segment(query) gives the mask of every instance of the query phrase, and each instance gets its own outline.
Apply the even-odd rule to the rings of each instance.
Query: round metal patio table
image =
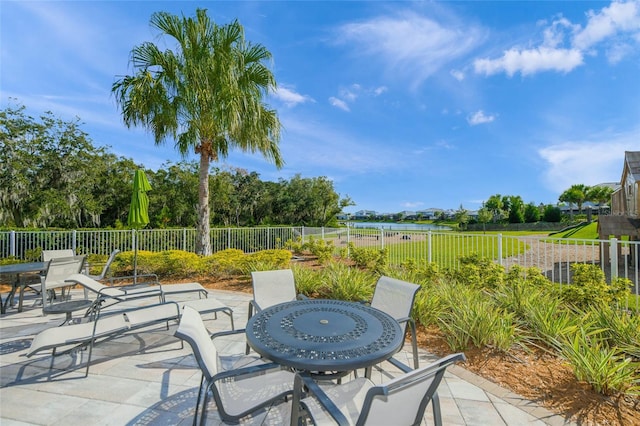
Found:
[[[257,313],[249,319],[246,328],[246,335],[248,343],[257,353],[277,363],[297,370],[315,372],[346,372],[372,366],[389,358],[401,349],[403,342],[403,333],[397,321],[387,314],[379,310],[363,304],[336,300],[303,299],[284,303],[269,307]]]

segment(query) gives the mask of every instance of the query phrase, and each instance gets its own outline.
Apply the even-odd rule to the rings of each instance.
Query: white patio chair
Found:
[[[245,332],[244,329],[209,335],[199,313],[185,305],[175,336],[187,342],[191,347],[202,374],[193,423],[197,424],[200,401],[204,399],[200,424],[206,423],[206,410],[209,391],[212,391],[217,408],[223,421],[235,422],[244,417],[285,398],[293,392],[294,373],[284,370],[277,364],[265,362],[258,358],[238,354],[232,362],[219,355],[213,340],[219,336]],[[204,389],[204,398],[201,397]]]
[[[447,367],[455,362],[467,359],[462,352],[445,357],[420,369],[414,370],[394,359],[389,361],[406,373],[382,385],[376,385],[366,378],[358,378],[343,384],[334,385],[324,382],[318,383],[307,373],[297,373],[294,389],[291,424],[298,424],[298,419],[307,414],[316,425],[336,423],[340,425],[421,425],[428,402],[432,404],[434,422],[436,426],[442,425],[442,420],[437,389],[441,382]],[[308,391],[308,395],[302,398],[302,384]]]
[[[268,307],[281,303],[296,300],[297,296],[293,271],[289,269],[281,270],[257,271],[251,272],[253,291],[253,298],[249,303],[248,319],[253,316],[254,310],[257,312]]]
[[[68,277],[81,272],[84,266],[85,256],[75,256],[71,257],[55,257],[48,261],[47,269],[45,274],[41,279],[42,310],[44,315],[51,314],[66,313],[68,322],[71,318],[71,312],[78,310],[85,309],[91,306],[92,302],[86,299],[70,300],[64,295],[64,288],[73,286],[75,284],[65,281]],[[55,289],[61,289],[61,295],[59,300],[55,293]]]
[[[277,304],[292,301],[306,296],[301,295],[297,295],[296,290],[293,272],[290,268],[281,270],[255,271],[251,272],[253,292],[253,299],[249,301],[248,314],[248,320],[252,317],[254,313]],[[245,352],[248,354],[250,349],[247,343]]]
[[[409,327],[411,335],[412,350],[414,369],[419,367],[418,349],[417,345],[416,326],[411,314],[416,293],[420,289],[419,285],[386,276],[381,276],[378,280],[370,306],[380,310],[388,314],[397,320],[400,324],[402,328],[403,334],[405,337]]]
[[[46,262],[55,258],[62,258],[71,257],[75,256],[73,249],[64,249],[62,250],[43,250],[41,255],[42,257],[42,261]]]

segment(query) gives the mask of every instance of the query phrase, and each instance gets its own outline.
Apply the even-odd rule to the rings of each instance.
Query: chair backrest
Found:
[[[98,275],[88,275],[92,278],[97,281],[102,280],[106,277],[113,262],[116,256],[121,251],[118,249],[114,249],[111,253],[109,257],[100,274]]]
[[[293,272],[291,269],[286,269],[282,270],[258,271],[251,272],[253,289],[253,295],[255,303],[262,309],[278,304],[295,300],[297,296]]]
[[[411,283],[382,275],[377,282],[373,297],[371,302],[371,306],[388,314],[397,320],[403,318],[410,317],[416,293],[421,286]],[[403,329],[406,330],[407,323],[405,321]]]
[[[212,341],[199,312],[185,304],[180,321],[179,326],[175,333],[175,336],[187,342],[191,347],[199,367],[207,380],[210,380],[217,372],[217,368],[218,356],[216,347]]]
[[[73,249],[66,249],[62,250],[42,250],[42,261],[45,262],[55,258],[66,258],[75,256]]]
[[[81,272],[85,260],[85,256],[73,256],[71,257],[60,257],[51,259],[48,263],[46,272],[42,280],[43,287],[42,291],[43,295],[48,290],[72,285],[71,283],[64,281],[70,276]]]
[[[455,353],[442,358],[424,367],[411,371],[384,384],[370,388],[365,397],[361,412],[355,425],[365,425],[368,418],[375,419],[375,424],[421,424],[425,410],[443,379],[446,368],[457,361],[462,361],[466,359],[463,353]]]

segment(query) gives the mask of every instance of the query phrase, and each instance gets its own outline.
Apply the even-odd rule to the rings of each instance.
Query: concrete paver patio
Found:
[[[56,327],[64,315],[43,316],[41,308],[35,305],[36,298],[30,295],[25,301],[25,308],[22,314],[11,308],[0,319],[0,422],[3,426],[31,424],[54,425],[82,424],[86,425],[191,424],[200,380],[200,373],[188,345],[181,346],[181,342],[173,336],[175,324],[168,331],[163,324],[132,332],[99,344],[94,349],[88,377],[84,377],[87,351],[56,357],[51,370],[51,353],[40,353],[28,359],[25,355],[35,334],[48,327]],[[462,364],[448,369],[445,379],[439,390],[444,425],[571,425],[569,421],[464,369]],[[236,327],[241,329],[246,322],[249,294],[211,290],[209,294],[232,308]],[[288,423],[288,405],[281,404],[253,417],[243,420],[242,424],[263,424],[278,425]],[[211,333],[230,329],[229,317],[220,314],[216,320],[212,314],[203,315]],[[242,352],[244,348],[243,335],[224,341],[220,352]],[[384,363],[371,375],[374,382],[383,382],[399,373],[388,368],[390,364]],[[207,425],[222,424],[212,401],[208,409]],[[410,365],[410,344],[395,357]],[[421,366],[437,358],[420,349]],[[429,406],[423,424],[433,424]],[[181,296],[178,301],[198,296]]]

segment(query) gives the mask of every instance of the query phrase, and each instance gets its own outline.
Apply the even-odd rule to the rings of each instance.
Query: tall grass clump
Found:
[[[559,351],[558,341],[562,341],[575,333],[579,328],[583,319],[582,319],[571,310],[566,308],[560,298],[542,294],[537,303],[530,304],[528,309],[525,314],[524,322],[527,328],[531,330],[534,334],[536,339],[544,343],[546,346],[554,348]]]
[[[588,383],[595,391],[604,395],[612,395],[618,392],[636,395],[640,395],[640,363],[633,360],[618,348],[609,346],[602,334],[602,330],[596,329],[589,330],[585,327],[581,327],[570,339],[563,339],[557,343],[561,350],[561,354],[566,358],[572,368],[577,379]]]
[[[375,286],[376,276],[372,273],[368,271],[350,267],[340,262],[330,262],[324,269],[322,275],[324,297],[332,299],[354,301],[371,300]]]
[[[479,348],[490,347],[507,353],[523,334],[516,327],[514,320],[514,314],[506,311],[496,306],[493,301],[480,290],[458,284],[451,284],[443,294],[443,300],[445,308],[439,318],[439,325],[449,345],[453,351],[463,351],[472,346]]]
[[[322,271],[313,269],[298,265],[294,263],[291,267],[296,285],[297,292],[309,297],[321,297],[323,294],[323,290],[324,284]]]

